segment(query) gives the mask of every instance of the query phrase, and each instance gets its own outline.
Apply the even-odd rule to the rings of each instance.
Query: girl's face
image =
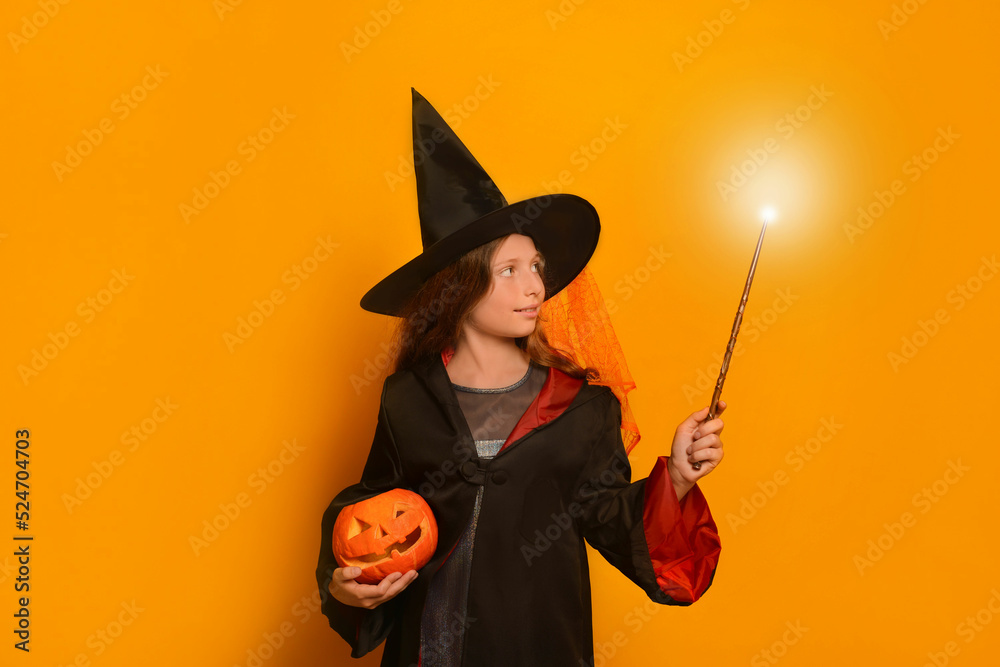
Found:
[[[489,293],[473,308],[469,324],[475,329],[485,334],[501,337],[515,338],[531,334],[535,328],[538,310],[545,298],[540,269],[544,263],[530,236],[515,233],[507,237],[497,250],[491,265],[492,284]]]

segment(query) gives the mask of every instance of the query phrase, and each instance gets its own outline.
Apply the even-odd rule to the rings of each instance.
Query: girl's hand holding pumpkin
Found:
[[[417,570],[411,570],[405,573],[391,573],[377,585],[361,584],[353,580],[360,575],[361,569],[356,566],[346,568],[336,568],[333,572],[333,576],[330,586],[330,591],[334,598],[347,605],[368,609],[372,609],[396,596],[406,588],[417,576]]]

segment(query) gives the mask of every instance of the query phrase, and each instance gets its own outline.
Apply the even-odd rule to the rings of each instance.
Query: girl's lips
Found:
[[[535,316],[537,313],[537,307],[526,309],[521,309],[514,311],[528,316]]]

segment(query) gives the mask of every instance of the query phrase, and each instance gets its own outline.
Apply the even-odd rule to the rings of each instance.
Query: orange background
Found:
[[[443,112],[511,202],[543,193],[555,180],[594,203],[603,220],[602,240],[590,265],[608,299],[637,384],[632,405],[644,437],[633,455],[634,479],[643,478],[683,417],[707,404],[759,230],[759,208],[771,203],[780,214],[767,233],[726,389],[725,462],[701,483],[720,529],[723,550],[714,585],[699,602],[641,616],[645,595],[591,550],[598,664],[757,665],[928,664],[987,665],[1000,651],[1000,571],[997,567],[996,330],[1000,281],[991,267],[1000,239],[992,206],[997,154],[997,4],[986,2],[558,2],[467,3],[404,0],[349,3],[158,2],[11,0],[0,10],[4,145],[0,262],[4,291],[3,397],[5,545],[0,566],[3,665],[250,665],[263,645],[266,665],[378,664],[381,648],[357,662],[317,609],[314,577],[323,511],[336,492],[359,478],[374,428],[390,319],[360,310],[361,294],[420,250],[413,179],[401,171],[411,158],[410,85]],[[31,430],[31,653],[13,650],[15,430]],[[223,509],[239,515],[200,548],[191,543]],[[261,314],[238,341],[240,321]]]

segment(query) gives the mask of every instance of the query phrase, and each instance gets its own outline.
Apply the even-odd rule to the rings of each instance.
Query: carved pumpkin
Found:
[[[420,495],[405,489],[394,489],[343,508],[336,519],[333,531],[333,553],[341,567],[360,567],[361,573],[354,581],[367,584],[376,584],[393,572],[404,572],[422,567],[430,560],[437,546],[438,528],[430,507]]]

